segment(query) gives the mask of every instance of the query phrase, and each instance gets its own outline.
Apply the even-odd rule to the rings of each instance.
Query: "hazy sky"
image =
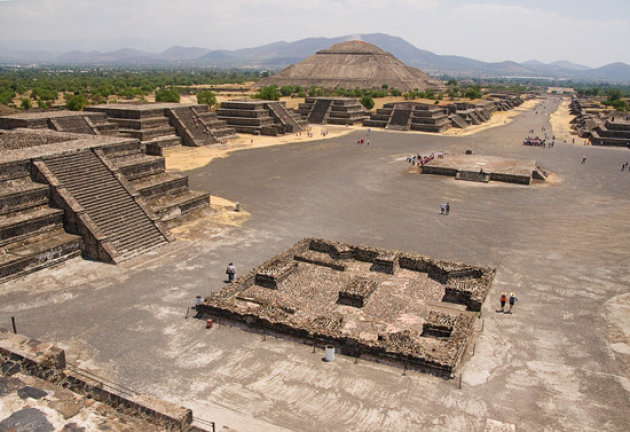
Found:
[[[537,59],[544,62],[568,60],[594,67],[618,61],[630,63],[630,0],[491,0],[233,0],[0,0],[0,43],[12,40],[48,40],[52,42],[39,44],[40,49],[67,49],[69,41],[77,49],[115,49],[125,47],[161,51],[173,45],[194,46],[215,49],[234,49],[256,46],[281,40],[292,41],[310,37],[332,37],[353,34],[378,32],[402,37],[416,46],[440,54],[460,55],[486,61]]]

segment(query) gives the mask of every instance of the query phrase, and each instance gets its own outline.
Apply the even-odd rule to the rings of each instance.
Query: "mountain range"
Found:
[[[461,56],[439,55],[429,51],[420,49],[399,37],[378,33],[328,38],[308,38],[293,42],[282,41],[256,47],[233,50],[213,50],[206,48],[173,46],[164,51],[157,53],[125,48],[109,52],[89,51],[51,52],[46,50],[30,51],[10,48],[10,44],[4,43],[0,46],[0,64],[24,64],[151,66],[169,65],[176,66],[204,66],[220,68],[250,68],[278,70],[298,62],[320,50],[339,42],[355,39],[360,39],[373,44],[390,53],[409,65],[417,67],[434,76],[441,75],[478,78],[491,77],[525,77],[630,83],[630,65],[623,63],[614,63],[597,68],[592,68],[563,60],[545,64],[535,59],[520,63],[512,61],[494,62],[485,62]]]

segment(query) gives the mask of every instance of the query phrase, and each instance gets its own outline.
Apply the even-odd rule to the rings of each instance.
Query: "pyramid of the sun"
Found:
[[[338,88],[353,89],[357,87],[364,89],[372,89],[381,88],[384,83],[390,88],[394,88],[404,91],[421,90],[438,86],[439,82],[420,70],[406,65],[391,54],[369,43],[361,41],[350,41],[336,44],[313,55],[279,72],[273,76],[260,80],[255,86],[260,87],[272,85],[282,86],[286,85],[299,86],[306,88],[314,86],[330,89]]]

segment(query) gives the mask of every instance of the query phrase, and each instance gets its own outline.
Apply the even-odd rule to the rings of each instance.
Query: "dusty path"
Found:
[[[575,143],[582,145],[584,140],[571,133],[570,122],[573,118],[569,111],[570,99],[563,99],[562,103],[558,107],[550,116],[550,122],[557,142]]]

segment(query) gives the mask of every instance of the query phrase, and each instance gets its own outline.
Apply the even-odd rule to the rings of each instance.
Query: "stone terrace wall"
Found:
[[[104,388],[103,384],[66,368],[65,352],[57,347],[19,335],[10,333],[5,329],[0,329],[0,363],[4,374],[11,375],[20,372],[32,375],[109,405],[121,413],[139,418],[162,427],[167,431],[203,431],[198,427],[192,427],[192,410],[173,405],[168,402],[143,395],[137,395],[135,399],[118,393],[116,391]]]

